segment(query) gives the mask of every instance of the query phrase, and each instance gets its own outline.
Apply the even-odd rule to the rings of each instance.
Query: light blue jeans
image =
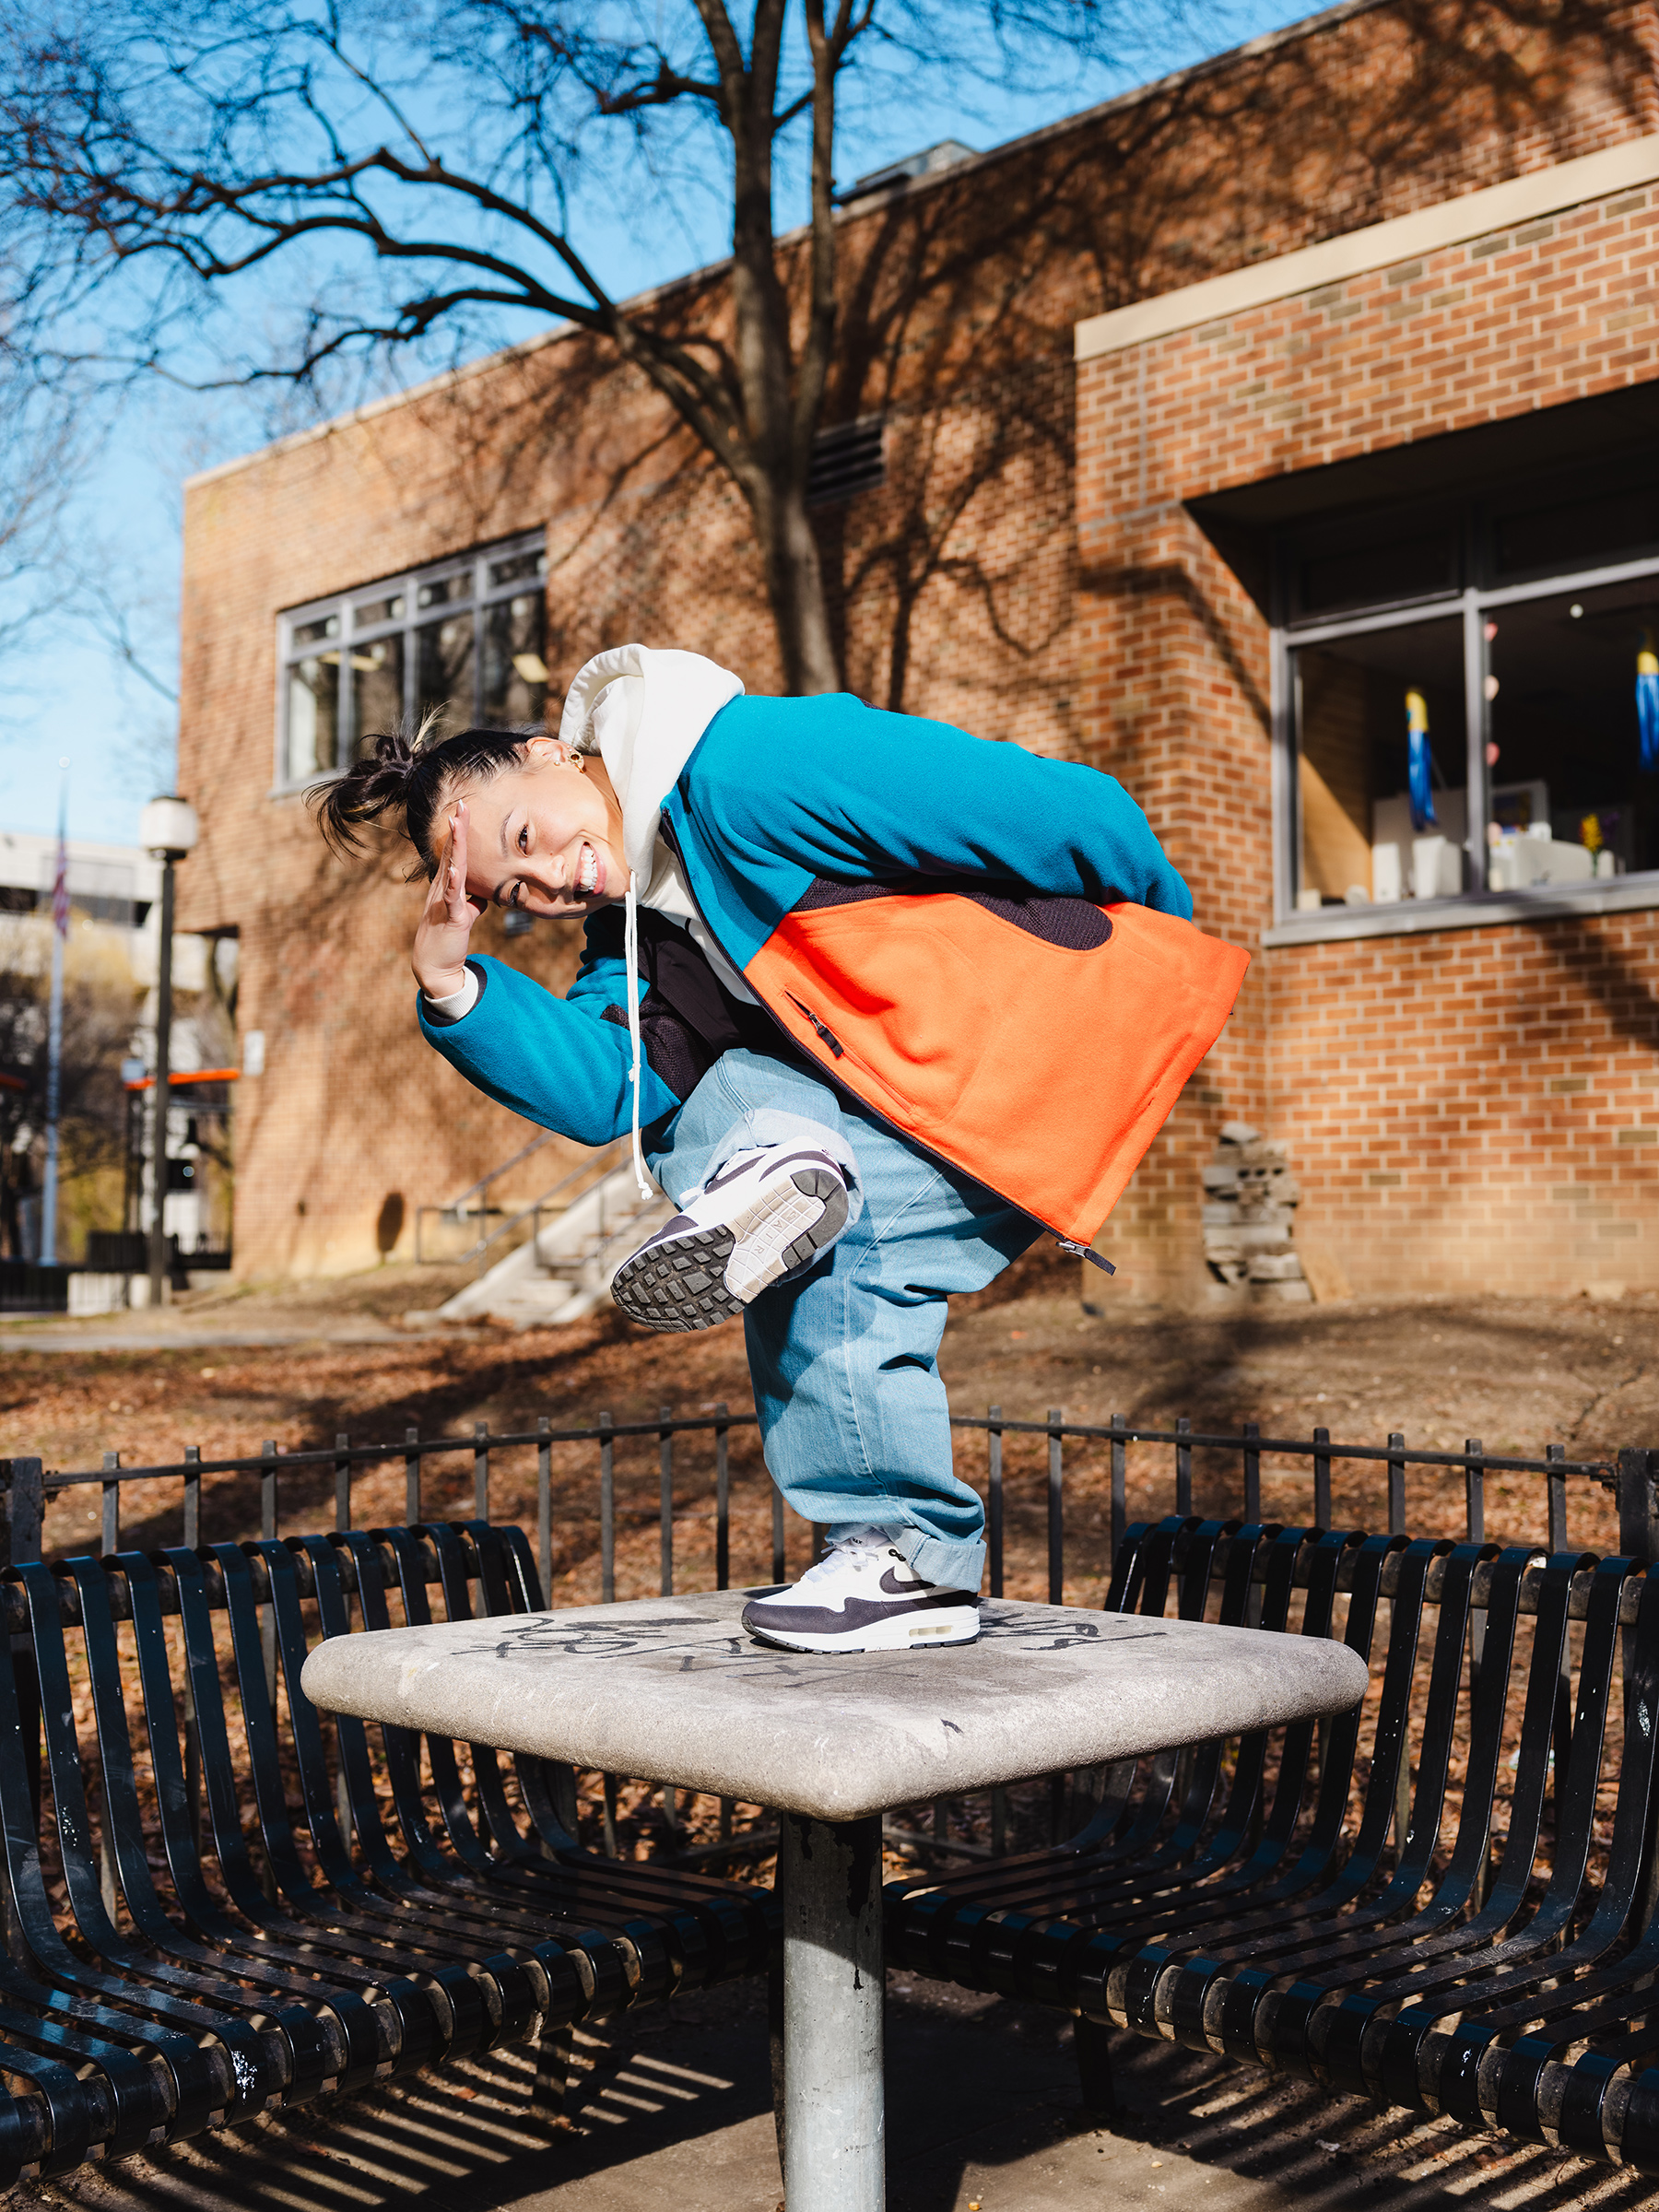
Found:
[[[853,1204],[848,1229],[809,1269],[764,1291],[746,1311],[747,1346],[768,1467],[790,1508],[836,1535],[868,1524],[897,1529],[896,1546],[926,1580],[977,1591],[984,1569],[983,1507],[976,1493],[955,1477],[947,1397],[935,1363],[951,1293],[981,1289],[1041,1233],[1039,1224],[968,1177],[941,1166],[804,1068],[738,1049],[723,1055],[667,1126],[665,1147],[648,1155],[654,1175],[677,1203],[738,1151],[755,1144],[819,1142],[849,1171]]]

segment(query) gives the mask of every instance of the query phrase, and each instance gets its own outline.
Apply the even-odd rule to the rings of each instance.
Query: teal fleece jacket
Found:
[[[1113,778],[1086,767],[1039,758],[1012,744],[982,740],[945,724],[870,708],[850,694],[805,698],[737,697],[720,709],[695,747],[661,809],[704,922],[732,963],[742,971],[818,877],[849,885],[935,878],[941,890],[971,879],[982,889],[1139,904],[1190,921],[1194,902],[1135,804]],[[593,1147],[626,1135],[632,1118],[628,1031],[605,1013],[626,1003],[619,908],[591,918],[579,978],[563,999],[503,963],[483,957],[471,962],[484,988],[465,1018],[444,1025],[418,1000],[421,1029],[438,1052],[480,1089],[525,1118]],[[641,1121],[648,1125],[675,1112],[681,1100],[648,1065],[641,1073]]]

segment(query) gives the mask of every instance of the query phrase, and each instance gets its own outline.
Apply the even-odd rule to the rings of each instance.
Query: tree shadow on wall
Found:
[[[1022,735],[1077,751],[1069,634],[1076,599],[1073,328],[1079,318],[1282,253],[1654,125],[1653,76],[1641,16],[1619,0],[1394,0],[1266,41],[1122,98],[919,189],[853,206],[841,223],[841,308],[823,419],[830,427],[878,412],[887,421],[887,489],[816,513],[844,678],[864,698],[912,712],[936,697],[983,699],[982,726],[1001,732],[1018,706]],[[660,638],[738,659],[753,689],[774,680],[777,653],[755,618],[766,597],[746,507],[735,488],[640,376],[583,333],[565,333],[423,399],[432,465],[410,464],[404,496],[412,523],[429,512],[433,472],[469,541],[549,518],[549,666],[566,677],[593,652],[631,637]],[[735,390],[738,381],[724,271],[662,288],[649,318]],[[809,276],[805,241],[779,248],[784,282],[801,298]]]
[[[1511,924],[1524,932],[1551,963],[1558,978],[1598,1006],[1615,1038],[1646,1048],[1659,1068],[1659,990],[1655,990],[1655,966],[1651,954],[1644,961],[1613,940],[1636,917],[1615,913],[1599,917],[1542,912]],[[1538,1003],[1529,1007],[1517,1004],[1514,1025],[1560,1023],[1559,1006],[1545,1002],[1540,990]],[[1529,981],[1518,984],[1519,993],[1535,989]]]
[[[821,512],[819,524],[848,681],[866,697],[912,709],[940,682],[1003,702],[1043,693],[1056,730],[1076,737],[1066,647],[1076,596],[1073,331],[1076,321],[1535,167],[1541,148],[1561,159],[1621,127],[1653,127],[1653,65],[1640,15],[1606,0],[1451,0],[1449,5],[1373,7],[1213,62],[1016,147],[989,172],[973,169],[900,197],[843,232],[843,296],[825,420],[886,415],[888,479],[883,496]],[[1214,609],[1195,599],[1194,610],[1264,728],[1267,709]],[[1089,584],[1136,596],[1191,585],[1174,573],[1132,571]],[[965,667],[964,637],[986,649]]]
[[[1081,587],[1095,598],[1126,601],[1140,608],[1159,598],[1175,598],[1182,604],[1227,673],[1265,738],[1272,736],[1273,720],[1270,700],[1265,696],[1228,620],[1191,571],[1177,561],[1146,565],[1125,564],[1117,568],[1088,567],[1080,571]]]

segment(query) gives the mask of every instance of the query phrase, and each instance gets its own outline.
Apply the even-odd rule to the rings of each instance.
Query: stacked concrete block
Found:
[[[1224,1124],[1211,1160],[1201,1171],[1204,1188],[1202,1217],[1205,1257],[1212,1274],[1217,1295],[1259,1302],[1311,1302],[1312,1292],[1291,1241],[1294,1214],[1301,1195],[1285,1148],[1245,1123]]]

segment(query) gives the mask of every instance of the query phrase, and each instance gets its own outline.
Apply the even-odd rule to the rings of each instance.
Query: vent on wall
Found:
[[[810,505],[823,505],[843,500],[884,485],[886,477],[883,418],[875,416],[818,432],[813,442],[806,495]]]

